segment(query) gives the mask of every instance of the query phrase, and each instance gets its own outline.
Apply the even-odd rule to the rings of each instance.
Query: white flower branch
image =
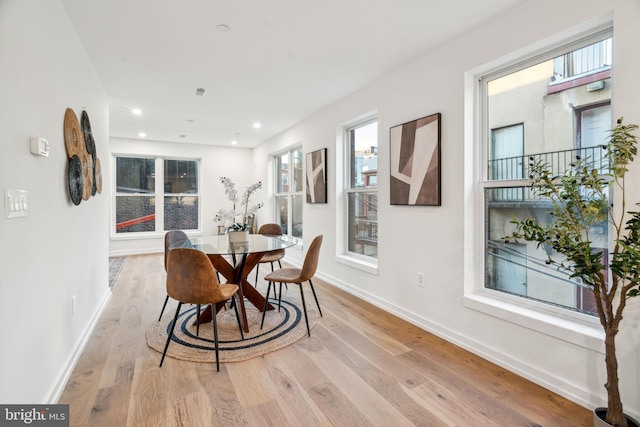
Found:
[[[261,188],[262,184],[260,181],[248,187],[243,194],[240,200],[240,211],[236,210],[236,205],[238,201],[235,185],[231,179],[227,177],[220,177],[221,182],[225,188],[225,194],[229,200],[233,203],[232,209],[227,210],[223,209],[219,210],[215,217],[216,222],[221,222],[224,227],[230,230],[243,231],[249,229],[248,220],[249,216],[255,213],[258,209],[262,207],[264,203],[259,203],[249,207],[249,200],[251,196],[257,189]]]

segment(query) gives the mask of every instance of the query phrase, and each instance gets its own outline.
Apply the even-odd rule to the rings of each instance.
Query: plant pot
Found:
[[[229,243],[239,243],[248,242],[249,238],[249,232],[247,231],[228,231],[228,237]]]
[[[607,411],[607,407],[601,407],[593,409],[593,423],[594,427],[613,427],[605,421]],[[624,413],[625,418],[627,419],[628,427],[640,427],[640,423]]]

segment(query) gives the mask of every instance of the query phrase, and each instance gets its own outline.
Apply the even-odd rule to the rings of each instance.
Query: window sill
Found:
[[[377,260],[374,262],[368,261],[343,254],[341,255],[336,255],[335,258],[336,262],[349,266],[374,275],[378,275],[378,269]]]
[[[589,316],[576,313],[575,318],[568,316],[563,317],[559,314],[549,313],[510,301],[499,299],[493,296],[482,293],[476,293],[463,296],[463,306],[500,319],[544,334],[587,349],[604,353],[603,332],[597,319]]]
[[[156,239],[163,238],[168,230],[166,231],[157,232],[153,232],[135,233],[136,232],[128,233],[111,233],[111,240],[117,241],[118,240],[135,240]],[[202,232],[199,230],[186,230],[186,232],[189,237],[193,237],[202,235]]]

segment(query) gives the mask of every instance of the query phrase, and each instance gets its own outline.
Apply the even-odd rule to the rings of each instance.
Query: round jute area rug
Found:
[[[308,335],[302,309],[292,302],[283,299],[280,312],[277,309],[277,300],[269,299],[276,309],[267,312],[262,330],[260,328],[262,313],[249,302],[245,302],[249,328],[249,332],[244,332],[244,341],[241,338],[234,309],[221,310],[217,315],[220,362],[236,362],[245,360],[275,351],[291,344]],[[199,335],[196,335],[196,307],[183,305],[174,330],[174,335],[167,351],[167,356],[179,359],[198,362],[215,362],[215,353],[212,322],[200,325]],[[162,354],[175,312],[175,308],[167,310],[161,320],[153,324],[147,331],[147,344]],[[318,310],[307,307],[310,329],[315,325],[318,315]]]

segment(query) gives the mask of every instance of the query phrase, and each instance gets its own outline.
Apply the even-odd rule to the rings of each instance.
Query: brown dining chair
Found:
[[[243,333],[235,297],[239,289],[237,284],[220,284],[216,275],[216,271],[206,254],[196,249],[188,248],[174,248],[169,252],[167,266],[167,277],[166,284],[167,294],[172,298],[178,301],[178,305],[164,349],[160,364],[161,368],[177,322],[182,304],[194,304],[198,305],[211,304],[216,364],[217,371],[219,371],[219,359],[217,317],[216,304],[225,302],[231,299],[235,312],[241,337],[244,341]]]
[[[282,265],[280,261],[285,255],[285,249],[280,249],[278,250],[272,251],[265,253],[259,262],[256,266],[256,274],[255,283],[257,288],[259,268],[260,264],[270,263],[272,273],[274,270],[274,262],[278,262],[279,267],[282,268]],[[268,235],[282,236],[282,229],[280,225],[276,223],[266,223],[261,226],[258,231],[258,234]]]
[[[167,260],[170,246],[176,243],[176,242],[188,240],[188,236],[184,231],[178,230],[171,230],[166,233],[164,239],[164,262],[165,272],[167,269]],[[169,299],[169,295],[167,295],[164,302],[158,321],[161,319]]]
[[[316,293],[311,280],[315,273],[317,268],[323,235],[319,235],[314,238],[309,247],[305,256],[302,268],[282,268],[273,272],[264,277],[268,282],[268,287],[265,300],[265,304],[262,315],[261,328],[262,329],[267,309],[269,295],[272,284],[275,290],[275,281],[280,283],[279,289],[278,310],[280,310],[282,293],[282,283],[292,283],[300,286],[301,297],[308,335],[310,337],[310,331],[302,283],[308,280],[317,306],[321,317],[322,314]]]

